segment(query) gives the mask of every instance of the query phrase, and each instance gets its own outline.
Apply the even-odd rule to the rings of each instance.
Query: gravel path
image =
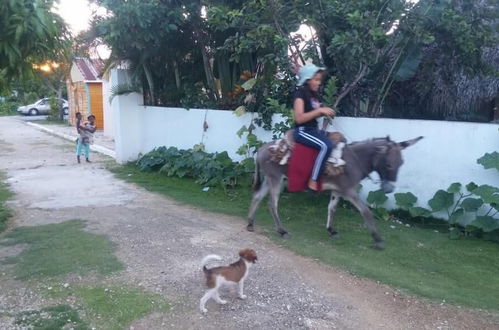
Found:
[[[12,189],[17,194],[10,204],[14,211],[13,226],[27,226],[66,221],[77,218],[87,220],[87,230],[107,235],[118,247],[116,256],[126,264],[125,270],[107,278],[108,283],[128,283],[160,294],[173,303],[173,309],[165,314],[155,313],[132,324],[133,329],[418,329],[499,329],[498,315],[430,302],[405,295],[393,289],[370,280],[357,278],[345,272],[296,255],[276,245],[263,236],[245,231],[242,219],[206,212],[149,192],[115,178],[104,168],[109,159],[93,153],[94,163],[77,165],[72,154],[73,145],[63,140],[41,132],[16,119],[0,117],[0,171],[5,172]],[[208,314],[203,316],[198,309],[199,299],[203,293],[203,277],[198,264],[202,257],[210,253],[220,254],[227,263],[237,260],[237,250],[246,247],[256,249],[259,262],[252,268],[245,286],[246,301],[238,300],[235,293],[228,290],[221,295],[228,300],[228,304],[221,306],[211,301],[207,304]],[[43,306],[49,303],[21,282],[7,279],[0,264],[0,329],[13,329],[11,318],[1,312],[13,312]],[[0,247],[0,257],[16,252]],[[81,187],[80,192],[74,189],[75,185]]]

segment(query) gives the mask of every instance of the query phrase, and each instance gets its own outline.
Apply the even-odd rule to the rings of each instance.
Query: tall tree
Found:
[[[51,11],[54,0],[5,0],[0,2],[0,74],[3,78],[4,83],[8,83],[14,77],[33,77],[33,65],[49,61],[59,61],[63,58],[67,58],[67,50],[70,46],[69,35],[61,17]]]

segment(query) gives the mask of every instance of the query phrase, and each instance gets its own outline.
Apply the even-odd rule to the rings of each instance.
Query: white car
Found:
[[[50,109],[50,98],[43,98],[32,104],[24,106],[20,106],[17,110],[19,114],[36,116],[37,115],[41,115],[48,114]],[[68,114],[69,106],[68,101],[62,99],[58,99],[62,104],[63,109],[66,116]]]

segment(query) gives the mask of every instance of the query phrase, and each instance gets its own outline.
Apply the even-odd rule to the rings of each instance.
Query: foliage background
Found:
[[[264,0],[235,1],[212,0],[150,0],[142,1],[94,0],[108,10],[108,16],[95,16],[93,26],[82,39],[90,43],[105,43],[113,50],[108,66],[126,63],[133,73],[135,84],[143,88],[146,104],[233,109],[244,103],[247,110],[258,112],[263,118],[276,110],[269,105],[269,99],[290,108],[296,68],[308,60],[326,66],[330,77],[334,77],[339,92],[333,102],[344,115],[361,116],[490,121],[499,85],[496,69],[499,65],[497,35],[498,18],[497,3],[487,0],[422,0],[416,3],[403,0],[361,0],[357,1],[319,0],[304,1]],[[315,31],[312,38],[306,38],[296,32],[303,23]],[[242,87],[250,79],[256,79],[250,91]]]

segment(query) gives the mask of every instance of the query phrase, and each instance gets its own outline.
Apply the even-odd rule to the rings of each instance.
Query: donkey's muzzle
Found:
[[[396,186],[389,181],[382,181],[381,185],[381,189],[382,189],[384,193],[392,193],[394,191],[395,187]]]

